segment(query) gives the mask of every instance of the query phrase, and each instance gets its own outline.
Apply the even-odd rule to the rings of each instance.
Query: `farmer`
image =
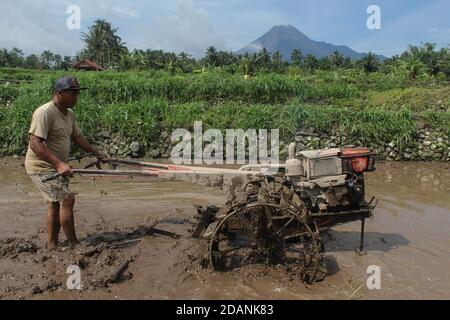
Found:
[[[74,194],[68,189],[69,179],[73,174],[68,163],[71,139],[85,152],[92,153],[98,158],[103,159],[107,157],[94,148],[82,135],[76,123],[74,113],[72,109],[76,104],[80,90],[87,88],[81,88],[76,78],[68,76],[57,80],[54,87],[53,99],[35,110],[29,131],[29,144],[25,162],[26,172],[34,183],[38,186],[48,205],[47,224],[48,239],[47,248],[51,250],[56,248],[60,229],[62,227],[71,247],[74,248],[78,242],[75,231],[73,209],[75,201]],[[45,176],[56,172],[63,174],[59,178],[45,183],[40,180]]]

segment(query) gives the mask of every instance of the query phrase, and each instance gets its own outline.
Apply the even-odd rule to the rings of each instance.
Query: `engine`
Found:
[[[290,182],[291,186],[295,191],[311,213],[337,212],[348,209],[354,210],[366,204],[364,197],[365,193],[364,180],[364,172],[370,172],[375,170],[375,155],[366,148],[337,148],[318,150],[303,151],[299,153],[299,158],[295,158],[295,142],[289,146],[289,158],[286,162],[285,168],[286,180]]]

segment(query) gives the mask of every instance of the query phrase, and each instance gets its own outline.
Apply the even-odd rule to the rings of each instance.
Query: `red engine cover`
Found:
[[[369,157],[371,153],[369,149],[365,148],[345,148],[343,149],[342,150],[342,157],[347,159],[351,161],[351,164],[353,172],[357,173],[361,173],[367,170],[369,161]]]
[[[367,148],[344,148],[340,151],[342,152],[342,156],[347,157],[347,156],[351,156],[366,155],[371,153],[369,149]]]

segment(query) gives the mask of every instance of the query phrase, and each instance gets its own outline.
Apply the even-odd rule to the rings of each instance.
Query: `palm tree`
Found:
[[[294,49],[291,54],[291,61],[292,65],[296,66],[300,66],[303,59],[304,58],[302,52],[298,49]]]
[[[338,52],[339,51],[334,51],[329,57],[329,61],[332,67],[337,68],[343,67],[342,66],[344,62],[344,58],[343,55]]]
[[[408,76],[411,80],[416,80],[418,76],[422,75],[426,72],[426,68],[425,64],[421,61],[417,55],[411,55],[407,58],[402,60],[400,60],[400,68],[405,71]]]
[[[282,65],[282,54],[278,51],[277,51],[273,54],[272,58],[274,69],[277,71],[281,71]]]
[[[54,62],[54,55],[51,51],[47,50],[46,50],[41,54],[40,58],[41,64],[43,69],[51,69]]]
[[[260,57],[256,55],[250,55],[249,53],[245,53],[242,57],[240,61],[240,64],[243,72],[246,79],[250,77],[253,74],[254,70],[255,64],[259,61]]]
[[[37,55],[33,54],[27,56],[24,63],[25,68],[34,69],[38,69],[39,67],[39,58]],[[0,66],[2,65],[0,61]]]
[[[363,67],[364,71],[367,73],[373,72],[378,70],[379,64],[379,60],[377,56],[372,52],[368,52],[361,60]]]
[[[138,69],[142,69],[146,67],[146,63],[144,51],[143,53],[142,50],[140,50],[134,49],[130,56],[132,67]]]
[[[118,62],[123,52],[127,51],[126,45],[117,34],[118,28],[112,28],[110,23],[98,18],[92,26],[88,28],[88,33],[82,33],[82,39],[86,44],[86,51],[90,57],[92,59],[101,65],[110,67],[114,64]]]
[[[310,70],[316,69],[319,65],[319,60],[314,55],[308,54],[305,59],[304,62],[305,66]]]
[[[258,52],[257,56],[258,62],[261,68],[267,68],[270,66],[271,58],[271,53],[264,47]]]
[[[132,58],[130,53],[128,52],[122,52],[119,57],[118,62],[118,67],[120,71],[124,71],[129,70],[132,66]]]
[[[61,66],[61,68],[65,70],[69,70],[71,67],[73,63],[72,58],[69,56],[64,56]]]
[[[10,51],[9,51],[5,49],[1,52],[0,57],[0,65],[11,67],[20,67],[24,65],[25,59],[23,56],[23,51],[17,48],[14,48]]]
[[[184,52],[180,52],[182,53],[179,53],[177,59],[179,63],[180,67],[184,72],[188,72],[193,70],[194,69],[195,59],[192,59],[191,55],[188,54]]]
[[[58,54],[55,54],[53,58],[53,67],[54,69],[58,69],[58,70],[62,69],[62,62],[63,64],[62,56]]]
[[[218,54],[216,48],[213,46],[211,46],[207,48],[206,55],[205,59],[208,66],[217,66],[219,61],[218,56]]]

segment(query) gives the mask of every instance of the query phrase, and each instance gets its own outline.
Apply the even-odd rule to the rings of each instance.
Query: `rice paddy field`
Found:
[[[75,75],[82,85],[90,88],[81,94],[75,110],[78,122],[84,133],[90,139],[94,139],[101,130],[115,133],[125,141],[138,141],[147,148],[160,139],[161,132],[170,132],[177,128],[192,129],[195,120],[203,120],[203,128],[280,129],[281,138],[285,141],[294,138],[297,131],[308,129],[321,133],[340,132],[365,144],[375,141],[407,146],[413,142],[418,129],[424,127],[435,130],[448,137],[450,133],[450,85],[442,81],[412,82],[405,76],[373,72],[369,74],[355,70],[300,72],[293,74],[259,74],[246,81],[242,76],[215,69],[199,73],[175,75],[165,71],[111,72],[44,71],[15,69],[0,69],[0,155],[24,154],[27,146],[27,133],[33,110],[50,100],[53,82],[62,75]]]

